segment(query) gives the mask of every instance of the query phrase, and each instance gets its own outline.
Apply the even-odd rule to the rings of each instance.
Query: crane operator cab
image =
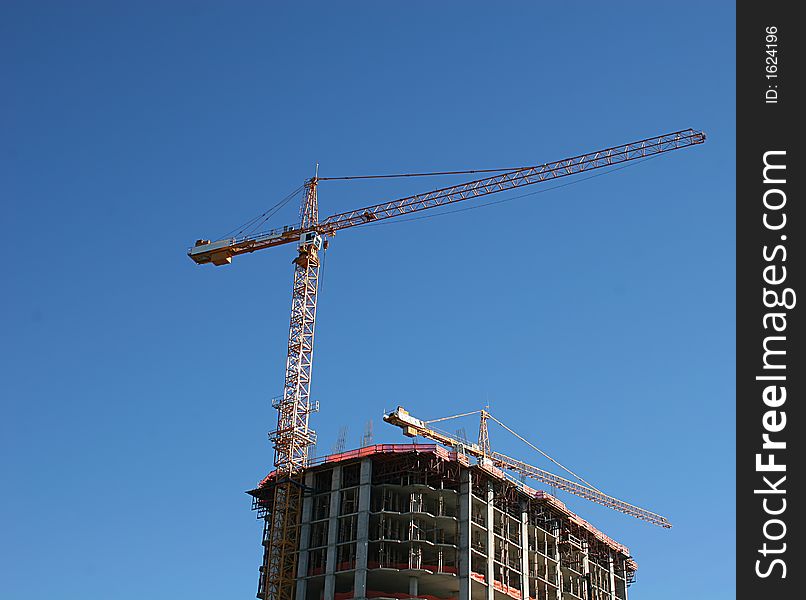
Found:
[[[308,266],[317,267],[319,264],[318,251],[322,248],[323,242],[322,237],[316,231],[308,231],[302,233],[300,237],[299,252],[299,256],[291,261],[302,268],[308,268]]]
[[[301,234],[300,239],[300,246],[313,245],[317,251],[321,249],[323,241],[321,236],[317,232],[313,231],[308,231]]]

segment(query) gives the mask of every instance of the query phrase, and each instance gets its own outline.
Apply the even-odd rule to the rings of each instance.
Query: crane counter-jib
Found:
[[[198,264],[212,263],[217,266],[231,263],[231,258],[237,255],[252,252],[266,248],[297,242],[301,239],[302,232],[299,228],[284,227],[284,228],[262,233],[257,235],[238,238],[227,238],[211,242],[212,241],[199,239],[194,246],[188,249],[187,255]]]

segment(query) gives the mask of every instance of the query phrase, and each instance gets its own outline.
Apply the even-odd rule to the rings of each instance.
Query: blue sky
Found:
[[[0,509],[4,515],[0,595],[10,599],[94,599],[255,597],[261,532],[244,493],[268,471],[273,456],[265,435],[276,419],[268,400],[281,391],[294,250],[290,246],[239,258],[228,268],[196,267],[184,254],[196,237],[217,237],[269,207],[312,175],[316,161],[323,176],[471,168],[539,163],[690,126],[707,131],[708,143],[593,179],[495,206],[401,224],[347,231],[334,238],[326,258],[319,312],[314,382],[321,453],[333,447],[340,427],[348,426],[347,446],[357,446],[367,420],[373,420],[376,441],[403,441],[398,430],[381,422],[382,411],[401,404],[427,419],[490,405],[493,413],[606,492],[668,516],[676,527],[665,531],[563,494],[571,508],[631,549],[640,566],[631,598],[734,597],[734,8],[729,2],[539,4],[535,3],[226,3],[4,3],[0,9],[0,153],[5,252],[1,320]],[[322,215],[428,189],[454,180],[322,183],[319,195]],[[495,428],[493,446],[546,467],[535,453]],[[288,208],[272,224],[295,222],[297,210]]]

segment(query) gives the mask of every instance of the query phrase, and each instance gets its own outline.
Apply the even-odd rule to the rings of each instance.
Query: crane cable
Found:
[[[604,493],[580,476],[554,459],[539,448],[517,433],[491,414],[488,413],[489,417],[510,433],[552,462],[581,481],[587,486],[600,493]]]
[[[503,203],[522,198],[552,191],[561,188],[580,183],[598,177],[604,176],[629,167],[635,166],[661,156],[656,154],[637,161],[611,168],[605,171],[594,174],[584,178],[580,178],[550,187],[537,190],[527,193],[502,199],[441,212],[432,214],[421,215],[404,219],[397,219],[393,221],[384,221],[377,223],[366,223],[355,226],[359,228],[368,227],[386,226],[419,220],[432,218],[476,209]]]
[[[481,410],[478,410],[465,413],[450,416],[431,420],[423,421],[424,423],[429,424],[459,418],[476,414],[480,414]]]
[[[400,223],[432,218],[477,209],[547,192],[613,173],[620,170],[643,163],[660,156],[656,154],[637,161],[614,167],[603,172],[594,174],[584,178],[576,179],[562,184],[507,198],[441,212],[396,220],[391,222],[369,223],[359,225],[356,227],[371,227],[393,225]],[[530,168],[531,167],[518,167],[514,168],[488,169],[419,173],[332,177],[317,177],[317,181],[399,178],[499,172],[514,172]],[[290,194],[266,211],[227,233],[221,238],[234,237],[254,231],[273,216],[304,188],[304,184],[290,193]]]
[[[394,174],[367,175],[357,176],[325,177],[317,177],[318,181],[357,180],[399,178],[437,176],[484,173],[507,172],[515,172],[536,167],[530,166],[521,166],[519,167],[513,167],[490,169],[460,170],[454,171],[429,172]],[[546,165],[537,165],[541,167]]]
[[[582,482],[591,489],[600,493],[604,493],[589,482],[573,471],[554,459],[538,447],[516,432],[494,416],[488,411],[486,411],[488,416],[500,426],[534,450],[538,452],[551,462],[558,466],[565,471]],[[479,414],[483,411],[478,410],[441,418],[422,421],[428,424]]]
[[[232,230],[221,238],[236,237],[248,234],[248,232],[253,232],[267,221],[286,205],[298,194],[303,190],[304,184],[294,190],[274,205],[261,214],[251,219],[244,224]]]

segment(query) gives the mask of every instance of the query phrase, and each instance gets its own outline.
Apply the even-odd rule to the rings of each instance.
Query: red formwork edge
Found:
[[[405,593],[382,592],[371,590],[367,590],[364,597],[369,598],[392,598],[402,600],[412,599],[435,600],[454,600],[455,596],[449,597],[441,597],[425,594],[419,594],[415,597]],[[354,598],[354,591],[347,592],[334,593],[334,600],[348,600]],[[319,597],[323,599],[323,595]]]

